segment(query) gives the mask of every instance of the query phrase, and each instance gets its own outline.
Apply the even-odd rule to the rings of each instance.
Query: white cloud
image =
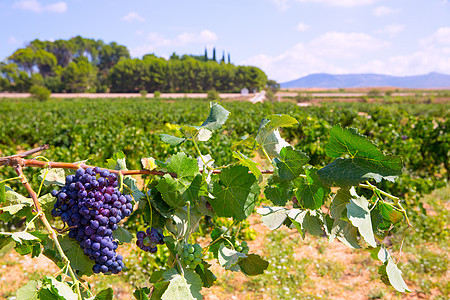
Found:
[[[62,1],[51,4],[44,5],[40,2],[36,0],[21,0],[14,3],[13,7],[16,8],[24,10],[32,11],[36,13],[48,12],[61,13],[65,13],[67,10],[67,5],[66,3]]]
[[[302,22],[299,22],[297,26],[296,27],[297,30],[301,32],[307,31],[309,28],[309,26]]]
[[[289,0],[271,0],[271,2],[275,4],[280,10],[286,10],[289,6]]]
[[[426,38],[420,40],[420,43],[422,47],[429,49],[433,49],[439,47],[450,47],[450,27],[441,27],[434,33],[430,36]]]
[[[145,18],[144,18],[137,13],[135,12],[131,12],[122,17],[122,20],[129,22],[135,22],[133,21],[141,22],[145,22]]]
[[[385,34],[389,36],[389,37],[393,37],[400,33],[401,32],[406,28],[406,26],[401,24],[390,24],[392,25],[388,25],[384,28],[380,30],[375,31],[376,33]]]
[[[310,2],[311,3],[318,3],[327,5],[336,6],[351,7],[368,5],[373,3],[377,1],[378,0],[296,0],[297,2],[306,3]]]
[[[217,35],[213,32],[206,29],[196,33],[188,32],[182,33],[172,39],[166,37],[158,33],[153,32],[148,34],[146,38],[148,42],[147,44],[132,48],[130,50],[131,56],[138,57],[148,53],[154,52],[160,47],[174,47],[183,46],[189,44],[201,44],[209,46],[209,43],[218,40]]]
[[[397,9],[396,9],[389,7],[384,6],[380,6],[372,10],[372,12],[375,16],[379,17],[393,14],[397,13],[401,10]]]
[[[315,51],[316,56],[317,55],[328,57],[347,58],[354,58],[365,52],[369,52],[377,50],[381,48],[389,46],[389,43],[385,41],[377,39],[365,33],[355,33],[333,32],[328,32],[312,40],[309,44],[309,48]]]
[[[328,32],[306,43],[298,43],[280,55],[272,56],[261,54],[248,59],[242,63],[248,65],[254,65],[261,68],[272,78],[281,82],[294,79],[308,74],[320,72],[339,73],[344,73],[349,72],[350,68],[348,65],[354,60],[366,54],[371,54],[384,47],[389,46],[389,42],[378,39],[364,33],[356,33]],[[347,67],[339,66],[340,62]]]

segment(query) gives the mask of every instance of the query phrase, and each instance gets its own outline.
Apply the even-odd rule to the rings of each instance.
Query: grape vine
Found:
[[[231,145],[235,161],[223,166],[216,166],[212,154],[202,155],[199,144],[209,140],[226,122],[229,112],[218,103],[211,103],[210,114],[201,125],[180,126],[175,135],[161,134],[161,141],[175,147],[184,144],[192,146],[193,155],[180,152],[163,161],[152,157],[142,157],[143,170],[127,170],[125,154],[118,152],[102,167],[88,165],[84,162],[73,163],[53,162],[41,157],[26,159],[29,155],[45,150],[46,146],[17,155],[0,158],[0,165],[13,167],[19,176],[0,181],[0,219],[7,222],[14,217],[23,217],[27,225],[23,231],[0,233],[0,249],[10,244],[22,255],[30,254],[35,257],[42,253],[62,268],[58,274],[29,282],[17,291],[17,299],[42,299],[50,294],[67,299],[109,299],[113,297],[111,287],[94,295],[82,277],[95,273],[116,274],[124,270],[123,257],[115,252],[120,244],[133,241],[133,235],[121,226],[134,216],[141,216],[145,223],[135,234],[137,248],[155,254],[159,245],[165,244],[171,254],[162,270],[152,275],[150,287],[138,287],[135,293],[136,299],[202,299],[201,290],[212,286],[216,279],[206,259],[208,251],[224,269],[250,276],[261,275],[270,265],[261,255],[252,253],[246,242],[236,240],[240,224],[256,210],[269,230],[275,230],[285,226],[298,230],[303,237],[307,234],[327,237],[331,241],[336,239],[353,249],[367,248],[372,257],[381,262],[379,269],[380,278],[400,292],[409,291],[397,265],[401,254],[395,259],[383,242],[391,229],[404,221],[407,229],[412,226],[400,199],[378,188],[375,184],[383,180],[393,181],[403,170],[402,160],[398,157],[385,154],[356,130],[335,125],[331,130],[325,153],[335,161],[319,169],[309,164],[309,156],[300,149],[295,149],[281,137],[280,128],[296,126],[298,121],[287,115],[271,115],[261,121],[258,132],[248,135],[235,145]],[[200,245],[191,237],[203,216],[215,216],[233,219],[230,227],[214,227],[209,244]],[[23,167],[41,167],[42,184],[36,194],[22,171]],[[240,151],[244,146],[256,152],[271,164],[270,170],[262,170],[260,165]],[[31,199],[17,193],[6,185],[9,180],[21,180]],[[49,194],[39,195],[43,184],[60,186]],[[137,181],[132,175],[144,175],[143,189],[139,189]],[[261,194],[266,200],[260,205]]]

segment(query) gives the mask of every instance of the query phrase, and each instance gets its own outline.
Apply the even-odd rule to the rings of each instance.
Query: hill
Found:
[[[407,76],[394,76],[378,74],[350,74],[336,75],[323,73],[313,74],[294,80],[280,84],[282,88],[345,88],[368,87],[388,87],[411,88],[450,88],[450,75],[433,72],[425,75]]]

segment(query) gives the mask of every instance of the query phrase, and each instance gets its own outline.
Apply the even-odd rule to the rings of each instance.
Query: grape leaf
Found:
[[[42,169],[38,177],[41,182],[44,178],[44,185],[48,186],[51,185],[64,186],[65,184],[65,170],[61,168],[57,168],[53,169]]]
[[[51,285],[53,286],[56,291],[58,295],[64,299],[71,300],[77,300],[78,298],[77,294],[71,289],[67,283],[59,281],[55,278],[51,276],[46,276],[47,279],[50,280]]]
[[[167,170],[170,172],[176,173],[178,179],[187,178],[193,178],[199,171],[198,165],[196,160],[192,158],[187,157],[187,156],[184,152],[180,152],[175,155],[171,156],[170,160],[167,165]]]
[[[132,241],[133,237],[133,236],[130,232],[123,228],[119,226],[116,230],[114,230],[112,234],[113,238],[118,240],[121,243],[129,243]]]
[[[71,267],[79,271],[83,274],[89,276],[93,274],[92,269],[94,262],[91,260],[84,253],[77,241],[70,239],[67,235],[63,237],[59,236],[58,235],[58,239],[63,250],[66,255],[70,261]]]
[[[299,150],[294,150],[290,145],[289,147],[285,147],[280,151],[279,156],[274,158],[274,163],[277,169],[277,173],[278,177],[282,180],[292,180],[296,178],[301,174],[303,170],[303,166],[309,161],[309,157],[306,154]]]
[[[292,199],[293,193],[293,183],[287,180],[282,182],[277,176],[271,176],[268,181],[268,183],[265,188],[264,193],[267,199],[271,200],[274,205],[282,206],[286,205],[287,201]]]
[[[220,246],[218,254],[218,258],[219,264],[227,270],[238,271],[240,269],[235,267],[241,259],[247,257],[247,255],[228,248],[222,243]]]
[[[297,209],[291,209],[288,214],[288,216],[298,230],[302,233],[304,238],[307,230],[311,235],[321,235],[324,233],[322,227],[322,223],[317,212],[313,211]]]
[[[166,281],[162,281],[164,282],[159,282],[154,284],[153,286],[154,288],[151,294],[151,296],[150,300],[160,300],[167,289],[170,283]]]
[[[146,287],[137,287],[135,291],[133,292],[133,296],[134,296],[136,300],[149,300],[149,294],[151,290],[150,288]],[[154,293],[156,289],[155,284],[153,287],[153,293]],[[169,283],[167,282],[163,282],[168,286]]]
[[[390,221],[393,225],[402,221],[404,217],[402,213],[394,209],[392,206],[382,202],[379,202],[380,212],[384,219]]]
[[[160,134],[161,141],[168,144],[172,146],[177,146],[181,144],[186,141],[186,138],[181,138],[166,134]]]
[[[351,197],[352,197],[349,191],[344,189],[339,189],[337,193],[335,195],[332,201],[330,210],[332,218],[336,220],[336,219],[340,219],[342,217],[342,213],[346,210],[346,206],[350,201]]]
[[[374,235],[372,225],[370,214],[370,211],[368,207],[369,203],[364,197],[358,196],[352,186],[352,190],[350,192],[354,198],[350,199],[350,202],[346,205],[347,211],[347,217],[355,227],[357,227],[359,232],[364,239],[370,246],[375,247],[377,246]]]
[[[107,167],[108,169],[121,170],[127,170],[126,163],[126,157],[122,150],[114,153],[112,158],[108,159],[107,160]]]
[[[128,186],[131,190],[132,194],[134,200],[137,201],[146,195],[140,191],[140,190],[137,186],[137,180],[134,178],[128,175],[124,177],[124,181],[123,183]]]
[[[40,240],[37,237],[27,232],[23,231],[19,232],[14,232],[11,234],[10,234],[12,239],[16,242],[21,244],[23,239],[25,241],[34,240]],[[3,232],[4,233],[0,233],[5,235],[8,234],[9,236],[9,233]]]
[[[217,130],[221,128],[228,118],[230,112],[217,103],[215,102],[211,102],[210,104],[211,110],[210,108],[210,113],[208,117],[203,123],[201,126],[207,129],[212,130]]]
[[[112,288],[110,287],[107,288],[101,291],[95,296],[94,300],[112,300],[113,298],[113,292],[114,292]]]
[[[209,287],[213,286],[214,282],[218,279],[217,278],[209,269],[211,265],[204,261],[201,261],[203,262],[196,266],[195,271],[200,277],[203,283],[203,287],[209,288]]]
[[[386,273],[388,277],[389,281],[389,282],[397,291],[402,292],[411,292],[408,287],[404,281],[402,277],[402,273],[398,268],[394,261],[393,261],[392,257],[389,257],[386,267]]]
[[[323,184],[320,180],[317,175],[317,169],[313,168],[305,169],[306,174],[306,178],[301,178],[298,182],[298,189],[296,193],[296,196],[304,207],[313,210],[318,209],[324,204],[325,198],[329,193],[330,189]]]
[[[266,269],[268,268],[269,264],[266,260],[262,259],[259,255],[255,254],[250,254],[244,258],[240,260],[238,264],[241,270],[245,275],[250,276],[254,276],[258,275],[263,274]]]
[[[176,269],[177,268],[173,268],[163,274],[164,279],[170,283],[161,298],[162,300],[185,299],[193,300],[194,299],[204,299],[200,293],[202,286],[202,281],[200,277],[190,269],[184,269],[184,276],[180,275]]]
[[[151,171],[157,168],[158,166],[155,159],[153,157],[149,157],[147,158],[141,158],[141,163],[143,167],[143,169],[149,170]]]
[[[239,152],[234,151],[233,153],[233,157],[237,158],[239,161],[241,165],[248,167],[252,174],[258,179],[259,179],[262,174],[260,170],[259,170],[257,166],[261,164],[259,164],[257,163],[243,154]]]
[[[39,291],[41,287],[41,281],[34,280],[30,280],[29,282],[17,290],[16,295],[16,300],[38,300],[39,298]]]
[[[279,153],[283,147],[290,146],[285,140],[281,138],[278,128],[281,127],[289,127],[293,125],[298,123],[297,120],[287,115],[271,115],[261,121],[259,129],[257,135],[255,139],[258,143],[259,146],[263,148],[270,157],[276,157],[280,158]],[[259,150],[261,156],[264,156],[264,152]]]
[[[289,210],[283,207],[269,207],[263,206],[263,208],[259,208],[257,209],[257,213],[261,215],[261,219],[264,224],[271,230],[277,229],[282,226],[288,215],[289,211]]]
[[[329,140],[325,148],[327,155],[337,159],[328,165],[318,171],[318,175],[328,186],[335,185],[342,187],[354,186],[363,181],[373,178],[378,182],[384,179],[391,181],[402,172],[402,162],[400,157],[385,155],[371,142],[361,135],[353,128],[344,129],[339,125],[334,125],[331,131]]]
[[[242,220],[248,217],[252,211],[255,205],[255,199],[258,195],[256,189],[259,191],[259,186],[253,186],[257,179],[253,175],[248,173],[249,169],[247,167],[235,165],[224,169],[218,177],[221,179],[213,184],[213,193],[214,198],[210,199],[209,202],[218,216],[227,217],[232,217],[236,220]]]
[[[335,219],[333,225],[332,230],[331,228],[330,240],[332,240],[336,238],[344,244],[350,248],[355,249],[360,249],[361,247],[358,242],[357,237],[357,228],[353,226],[349,223],[340,219]]]

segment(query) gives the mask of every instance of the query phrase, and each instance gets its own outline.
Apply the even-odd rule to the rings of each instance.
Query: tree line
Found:
[[[86,92],[137,92],[143,90],[150,92],[158,91],[163,92],[203,92],[214,89],[221,92],[237,92],[245,87],[251,90],[258,90],[264,88],[269,82],[265,73],[260,68],[249,66],[236,66],[230,62],[230,56],[225,63],[225,56],[218,62],[215,58],[215,48],[213,54],[213,59],[208,58],[206,50],[204,55],[184,55],[180,56],[175,53],[168,59],[151,54],[145,55],[142,59],[131,58],[127,48],[114,42],[107,44],[100,40],[89,39],[78,36],[67,40],[46,41],[34,40],[25,47],[18,49],[4,61],[0,63],[0,91],[27,92],[34,86],[44,87],[53,92],[81,93]]]

